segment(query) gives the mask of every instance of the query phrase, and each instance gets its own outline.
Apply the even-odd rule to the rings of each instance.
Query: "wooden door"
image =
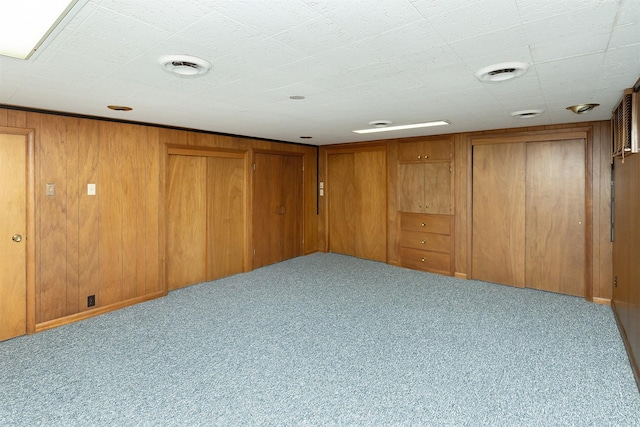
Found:
[[[344,154],[333,154],[328,156],[328,171],[326,192],[329,206],[329,248],[330,252],[356,256],[356,229],[355,188],[355,156],[353,152]]]
[[[303,204],[303,178],[302,169],[303,165],[302,156],[284,155],[282,158],[282,211],[282,248],[281,261],[302,255],[302,238],[303,216],[302,208]]]
[[[245,240],[245,160],[240,157],[207,157],[207,281],[239,273],[244,271]]]
[[[387,258],[387,175],[386,152],[381,150],[359,152],[355,153],[354,164],[355,196],[352,200],[355,208],[355,255],[361,258],[384,262]]]
[[[420,163],[400,163],[398,166],[398,204],[399,211],[404,212],[424,213],[425,181],[425,171],[424,164]]]
[[[525,286],[525,187],[526,143],[513,143],[478,145],[473,146],[472,189],[472,277],[475,279],[521,287]]]
[[[254,153],[254,160],[255,167],[254,174],[253,233],[253,246],[254,250],[253,267],[257,268],[302,255],[302,190],[303,186],[302,163],[302,157],[298,156],[264,153]]]
[[[0,223],[0,277],[0,341],[12,338],[26,333],[27,327],[26,305],[27,271],[27,251],[26,246],[27,228],[27,192],[26,177],[27,171],[26,144],[24,135],[0,134],[0,206],[2,206],[2,215]]]
[[[527,143],[526,185],[526,287],[578,296],[585,296],[586,244],[585,191],[585,141],[581,139]]]
[[[206,281],[207,254],[207,203],[206,196],[207,174],[207,157],[170,155],[168,163],[167,212],[167,255],[166,264],[168,289],[171,290]]]

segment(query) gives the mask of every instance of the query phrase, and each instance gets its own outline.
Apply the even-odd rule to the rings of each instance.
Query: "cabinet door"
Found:
[[[207,255],[207,226],[206,222],[207,210],[206,196],[207,178],[207,162],[205,157],[170,155],[168,165],[167,218],[167,257],[166,264],[168,289],[171,290],[206,281]]]
[[[425,172],[424,165],[420,163],[400,163],[398,166],[398,211],[405,212],[424,213],[424,194]]]
[[[429,161],[433,160],[435,161],[448,160],[452,160],[452,141],[449,139],[445,139],[443,140],[435,140],[425,141],[424,143],[422,155],[423,160]]]
[[[207,157],[207,281],[239,273],[244,271],[245,225],[245,173],[244,158],[231,158]]]
[[[586,243],[585,200],[585,142],[582,138],[574,140],[527,143],[526,185],[526,287],[578,296],[585,296],[585,271],[586,267],[585,250]]]
[[[473,146],[473,163],[472,176],[473,180],[472,213],[472,277],[475,279],[521,287],[525,286],[525,187],[526,143],[513,143],[478,145]]]
[[[417,141],[415,142],[404,142],[398,143],[398,160],[402,162],[413,162],[422,161],[424,152],[423,141]]]
[[[421,165],[424,169],[424,181],[423,212],[433,214],[451,214],[453,201],[451,175],[452,177],[451,162],[440,162],[438,163],[426,163]]]

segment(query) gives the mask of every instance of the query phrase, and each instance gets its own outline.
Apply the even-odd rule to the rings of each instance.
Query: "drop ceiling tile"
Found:
[[[425,52],[437,47],[447,45],[444,40],[426,20],[423,19],[401,27],[385,32],[376,34],[369,37],[364,40],[371,48],[375,50],[384,57],[395,56],[393,57],[412,55]]]
[[[327,13],[339,8],[344,7],[348,3],[354,2],[352,0],[302,0],[307,6],[321,13]]]
[[[611,49],[635,45],[640,45],[640,19],[638,22],[614,27],[611,36],[608,47]]]
[[[203,45],[224,53],[231,53],[246,46],[257,42],[266,36],[249,27],[216,12],[211,12],[190,25],[175,33],[177,35],[194,43]]]
[[[602,52],[606,50],[610,39],[610,31],[604,32],[568,36],[560,41],[544,44],[539,44],[531,48],[531,53],[536,63],[546,62],[569,57],[573,57],[593,53]]]
[[[169,0],[154,1],[152,8],[147,2],[115,0],[103,0],[100,4],[101,7],[115,11],[117,13],[167,31],[174,33],[191,24],[206,15],[208,11],[203,5],[186,0],[178,2]]]
[[[97,8],[92,15],[83,22],[65,42],[61,44],[59,49],[77,54],[95,58],[107,57],[114,61],[126,62],[140,55],[157,44],[169,38],[171,33],[102,8]]]
[[[492,62],[488,62],[484,65],[489,65],[497,62],[520,61],[530,62],[530,58],[528,41],[523,31],[520,27],[516,26],[480,35],[448,44],[460,58],[464,58],[466,63],[478,58],[502,58]],[[510,56],[511,54],[517,52],[517,56]],[[501,46],[498,51],[495,46]]]
[[[423,0],[410,0],[414,7],[428,20],[437,15],[439,15],[477,3],[478,3],[482,0],[449,0],[445,1]]]
[[[464,39],[475,37],[482,34],[491,33],[503,29],[516,26],[520,24],[518,12],[516,5],[515,0],[485,0],[481,2],[472,3],[460,8],[443,13],[432,19],[426,18],[444,39],[449,43]],[[460,25],[452,25],[453,22],[460,23]]]
[[[266,35],[270,36],[286,30],[294,26],[299,25],[319,17],[320,13],[307,6],[304,2],[296,0],[289,0],[285,1],[279,0],[267,2],[259,2],[248,0],[219,0],[216,4],[216,12],[224,15],[230,19],[240,22],[249,27]]]
[[[568,0],[556,1],[534,0],[516,0],[520,16],[523,23],[545,19],[559,15],[568,13],[572,13],[580,9],[597,7],[604,3],[618,3],[618,0]]]
[[[356,41],[334,49],[321,52],[314,55],[316,59],[332,66],[341,68],[343,70],[348,70],[360,68],[380,62],[382,56],[367,44],[361,41]]]
[[[538,76],[542,84],[545,85],[551,82],[561,82],[578,77],[583,78],[598,78],[601,73],[601,68],[605,59],[605,52],[596,53],[542,63],[537,63],[535,66]]]
[[[360,39],[372,36],[401,27],[413,22],[423,20],[422,15],[412,6],[408,0],[394,0],[392,3],[387,0],[370,0],[347,3],[343,7],[327,13],[326,16],[342,28],[350,33]]]
[[[338,48],[344,45],[355,41],[355,37],[330,20],[324,17],[320,17],[312,21],[293,27],[274,36],[275,39],[307,55],[314,55],[321,52]]]

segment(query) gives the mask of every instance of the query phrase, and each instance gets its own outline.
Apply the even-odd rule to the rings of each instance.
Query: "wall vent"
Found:
[[[612,157],[624,157],[629,154],[639,152],[639,123],[640,107],[639,103],[640,99],[633,89],[626,89],[620,102],[613,112],[611,120],[612,136]]]

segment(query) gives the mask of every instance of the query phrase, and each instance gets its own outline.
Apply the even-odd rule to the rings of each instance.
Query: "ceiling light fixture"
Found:
[[[391,131],[398,130],[404,130],[436,126],[449,125],[450,122],[443,120],[439,120],[441,121],[436,121],[420,123],[405,125],[391,126],[383,127],[379,127],[357,130],[352,131],[355,133],[362,134],[381,132]],[[374,123],[373,121],[369,124]]]
[[[590,112],[592,110],[600,105],[601,104],[594,103],[590,103],[586,104],[579,104],[567,107],[565,108],[575,113],[576,114],[582,114]]]
[[[30,1],[3,1],[0,17],[0,55],[23,59],[29,59],[43,44],[48,39],[52,39],[64,28],[63,21],[68,22],[75,13],[70,13],[76,4],[84,5],[87,0],[49,0],[36,2]],[[75,11],[80,10],[79,6]]]
[[[168,55],[160,57],[160,63],[165,71],[185,77],[202,75],[207,73],[211,69],[212,65],[206,60],[196,57],[188,55]]]
[[[538,109],[533,109],[529,110],[523,110],[510,113],[512,117],[525,119],[532,118],[536,117],[542,114],[545,111]]]
[[[494,82],[498,82],[507,80],[518,77],[526,73],[529,67],[529,64],[521,62],[505,62],[484,67],[477,71],[474,75],[481,81]]]

